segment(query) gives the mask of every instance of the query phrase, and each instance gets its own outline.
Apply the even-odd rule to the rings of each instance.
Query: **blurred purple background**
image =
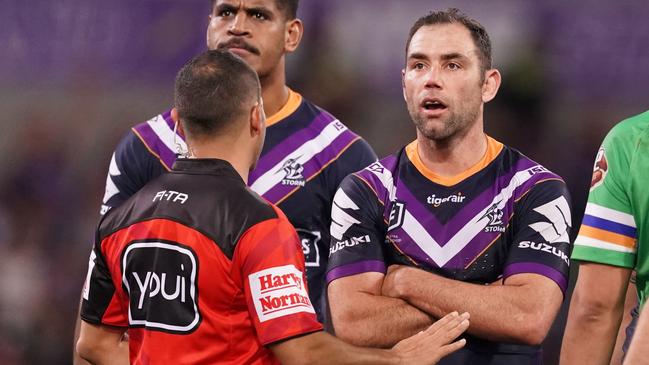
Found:
[[[209,8],[209,0],[57,0],[0,0],[0,106],[3,131],[0,135],[0,347],[0,364],[69,364],[74,320],[111,153],[118,140],[131,125],[147,119],[171,106],[174,75],[183,63],[205,48],[205,30]],[[486,106],[485,127],[492,136],[517,148],[565,178],[572,192],[575,225],[581,221],[595,152],[606,131],[616,122],[649,108],[649,5],[644,1],[540,1],[302,0],[299,15],[305,21],[306,33],[300,49],[288,58],[288,84],[337,116],[371,143],[379,155],[389,154],[415,137],[402,98],[400,80],[405,38],[413,21],[430,10],[456,6],[484,24],[492,37],[495,64],[503,74],[503,84],[496,100]],[[565,316],[565,309],[546,341],[547,364],[555,364]]]

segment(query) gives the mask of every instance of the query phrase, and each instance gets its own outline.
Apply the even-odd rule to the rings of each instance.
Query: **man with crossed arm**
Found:
[[[422,16],[411,29],[406,47],[406,66],[402,72],[404,97],[417,130],[417,139],[398,152],[346,178],[335,195],[332,216],[330,257],[327,273],[329,301],[336,335],[354,344],[387,347],[429,325],[434,319],[456,310],[471,312],[472,319],[466,348],[442,360],[440,364],[541,364],[543,359],[540,347],[561,305],[568,281],[569,263],[570,200],[565,183],[561,178],[517,151],[484,134],[483,105],[495,97],[501,81],[501,74],[491,66],[491,43],[484,28],[455,9]]]

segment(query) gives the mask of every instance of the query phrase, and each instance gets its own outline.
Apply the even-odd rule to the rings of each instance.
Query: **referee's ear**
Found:
[[[252,107],[250,111],[250,129],[251,137],[255,137],[260,136],[263,138],[265,135],[265,127],[266,129],[265,120],[265,116],[261,99],[259,102],[255,103]]]
[[[174,127],[178,135],[183,136],[185,135],[182,123],[180,121],[177,109],[174,107],[171,111],[170,115],[172,120],[174,121]]]

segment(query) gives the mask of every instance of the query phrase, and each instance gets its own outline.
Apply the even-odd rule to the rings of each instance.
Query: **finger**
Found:
[[[439,349],[440,358],[442,358],[460,349],[465,346],[466,342],[466,339],[461,339],[459,340],[454,342],[447,345],[443,346]]]
[[[443,328],[448,325],[452,327],[457,320],[459,316],[458,312],[454,311],[454,312],[449,313],[435,322],[425,330],[426,332],[433,333],[437,332],[439,329]]]
[[[470,323],[466,315],[456,317],[458,321],[454,321],[448,325],[441,328],[435,333],[430,336],[434,338],[435,342],[441,345],[451,342],[459,336],[468,329]]]
[[[464,312],[456,317],[456,318],[448,323],[447,323],[440,328],[441,331],[443,331],[447,332],[453,329],[458,326],[464,321],[468,321],[470,317],[469,313],[468,312]]]

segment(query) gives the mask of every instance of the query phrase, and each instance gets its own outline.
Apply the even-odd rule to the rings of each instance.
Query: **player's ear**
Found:
[[[304,30],[302,21],[296,18],[286,23],[286,27],[285,44],[284,49],[286,53],[290,53],[296,50],[302,38]]]
[[[485,72],[485,77],[484,82],[482,86],[482,102],[486,103],[492,100],[496,95],[498,91],[499,87],[501,83],[501,76],[500,72],[496,69],[491,69],[486,71]]]

